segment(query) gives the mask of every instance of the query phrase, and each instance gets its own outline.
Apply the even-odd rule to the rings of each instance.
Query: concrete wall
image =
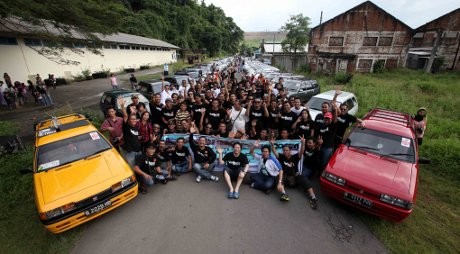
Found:
[[[35,50],[30,47],[25,45],[23,38],[17,38],[18,45],[0,45],[0,54],[3,58],[0,62],[0,73],[8,73],[12,78],[13,82],[16,81],[24,82],[28,79],[33,78],[38,74],[42,77],[46,78],[50,74],[54,74],[56,78],[60,77],[70,79],[74,76],[81,75],[82,71],[87,69],[92,73],[108,69],[112,72],[119,72],[126,68],[138,68],[142,65],[148,65],[152,66],[175,62],[177,54],[175,50],[160,51],[142,50],[102,49],[103,55],[97,55],[90,52],[84,48],[82,48],[83,53],[76,53],[66,49],[62,54],[62,58],[80,62],[78,65],[67,65],[57,63],[51,59],[41,55]]]

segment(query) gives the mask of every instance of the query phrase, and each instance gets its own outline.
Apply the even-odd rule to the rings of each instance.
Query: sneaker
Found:
[[[163,179],[162,182],[163,184],[167,184],[168,180],[167,178]]]
[[[229,199],[233,199],[234,197],[234,192],[228,192],[227,198],[228,197]]]
[[[196,182],[199,183],[201,182],[201,176],[197,176],[196,178]]]
[[[235,199],[239,199],[240,194],[238,193],[240,192],[233,192],[233,198]]]
[[[316,210],[317,208],[318,199],[316,198],[313,199],[312,197],[309,201],[309,203],[312,209]]]
[[[282,194],[280,198],[281,201],[289,201],[290,199],[288,195],[286,194]]]
[[[212,174],[211,179],[213,181],[218,182],[219,180],[220,179],[216,176],[213,176]]]

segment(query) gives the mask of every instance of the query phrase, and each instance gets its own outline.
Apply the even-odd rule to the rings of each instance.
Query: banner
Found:
[[[258,172],[259,160],[256,160],[250,153],[250,148],[255,145],[256,140],[245,140],[225,138],[218,137],[198,134],[193,135],[195,142],[201,137],[205,137],[207,141],[207,146],[211,148],[216,154],[217,159],[216,160],[217,166],[215,167],[215,171],[223,171],[223,165],[219,165],[219,155],[216,149],[217,145],[223,149],[223,156],[228,153],[233,152],[233,145],[236,141],[242,144],[242,149],[241,153],[245,154],[249,161],[249,172]],[[299,138],[295,140],[276,140],[275,145],[276,151],[282,155],[282,147],[287,144],[291,149],[291,154],[297,154],[301,147],[301,142]],[[161,138],[166,142],[166,146],[174,146],[177,139],[181,137],[185,139],[185,146],[188,147],[193,159],[193,153],[190,148],[189,142],[189,134],[166,134]],[[254,152],[259,155],[261,155],[261,148],[264,146],[270,146],[271,144],[267,141],[259,141],[259,147],[254,148]],[[281,165],[271,152],[271,160],[272,158],[281,170]]]

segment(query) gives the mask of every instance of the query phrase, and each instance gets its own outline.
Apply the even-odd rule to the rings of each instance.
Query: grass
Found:
[[[460,201],[459,191],[460,175],[460,125],[457,120],[460,115],[460,73],[427,74],[416,71],[403,69],[379,74],[355,74],[351,82],[343,86],[335,86],[333,77],[322,76],[316,77],[320,83],[322,91],[339,88],[355,93],[359,101],[359,111],[358,116],[363,116],[370,108],[381,107],[414,114],[419,107],[423,106],[427,108],[428,122],[427,129],[423,144],[420,148],[420,155],[431,159],[431,165],[420,165],[418,199],[413,213],[402,223],[393,223],[362,213],[356,212],[375,234],[388,248],[392,253],[460,253],[460,209],[458,205]]]

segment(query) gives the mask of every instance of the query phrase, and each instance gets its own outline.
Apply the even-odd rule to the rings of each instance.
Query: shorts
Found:
[[[224,171],[228,173],[231,179],[231,180],[236,181],[238,179],[239,175],[239,173],[244,169],[242,168],[241,167],[236,170],[234,170],[226,166],[224,166]]]

